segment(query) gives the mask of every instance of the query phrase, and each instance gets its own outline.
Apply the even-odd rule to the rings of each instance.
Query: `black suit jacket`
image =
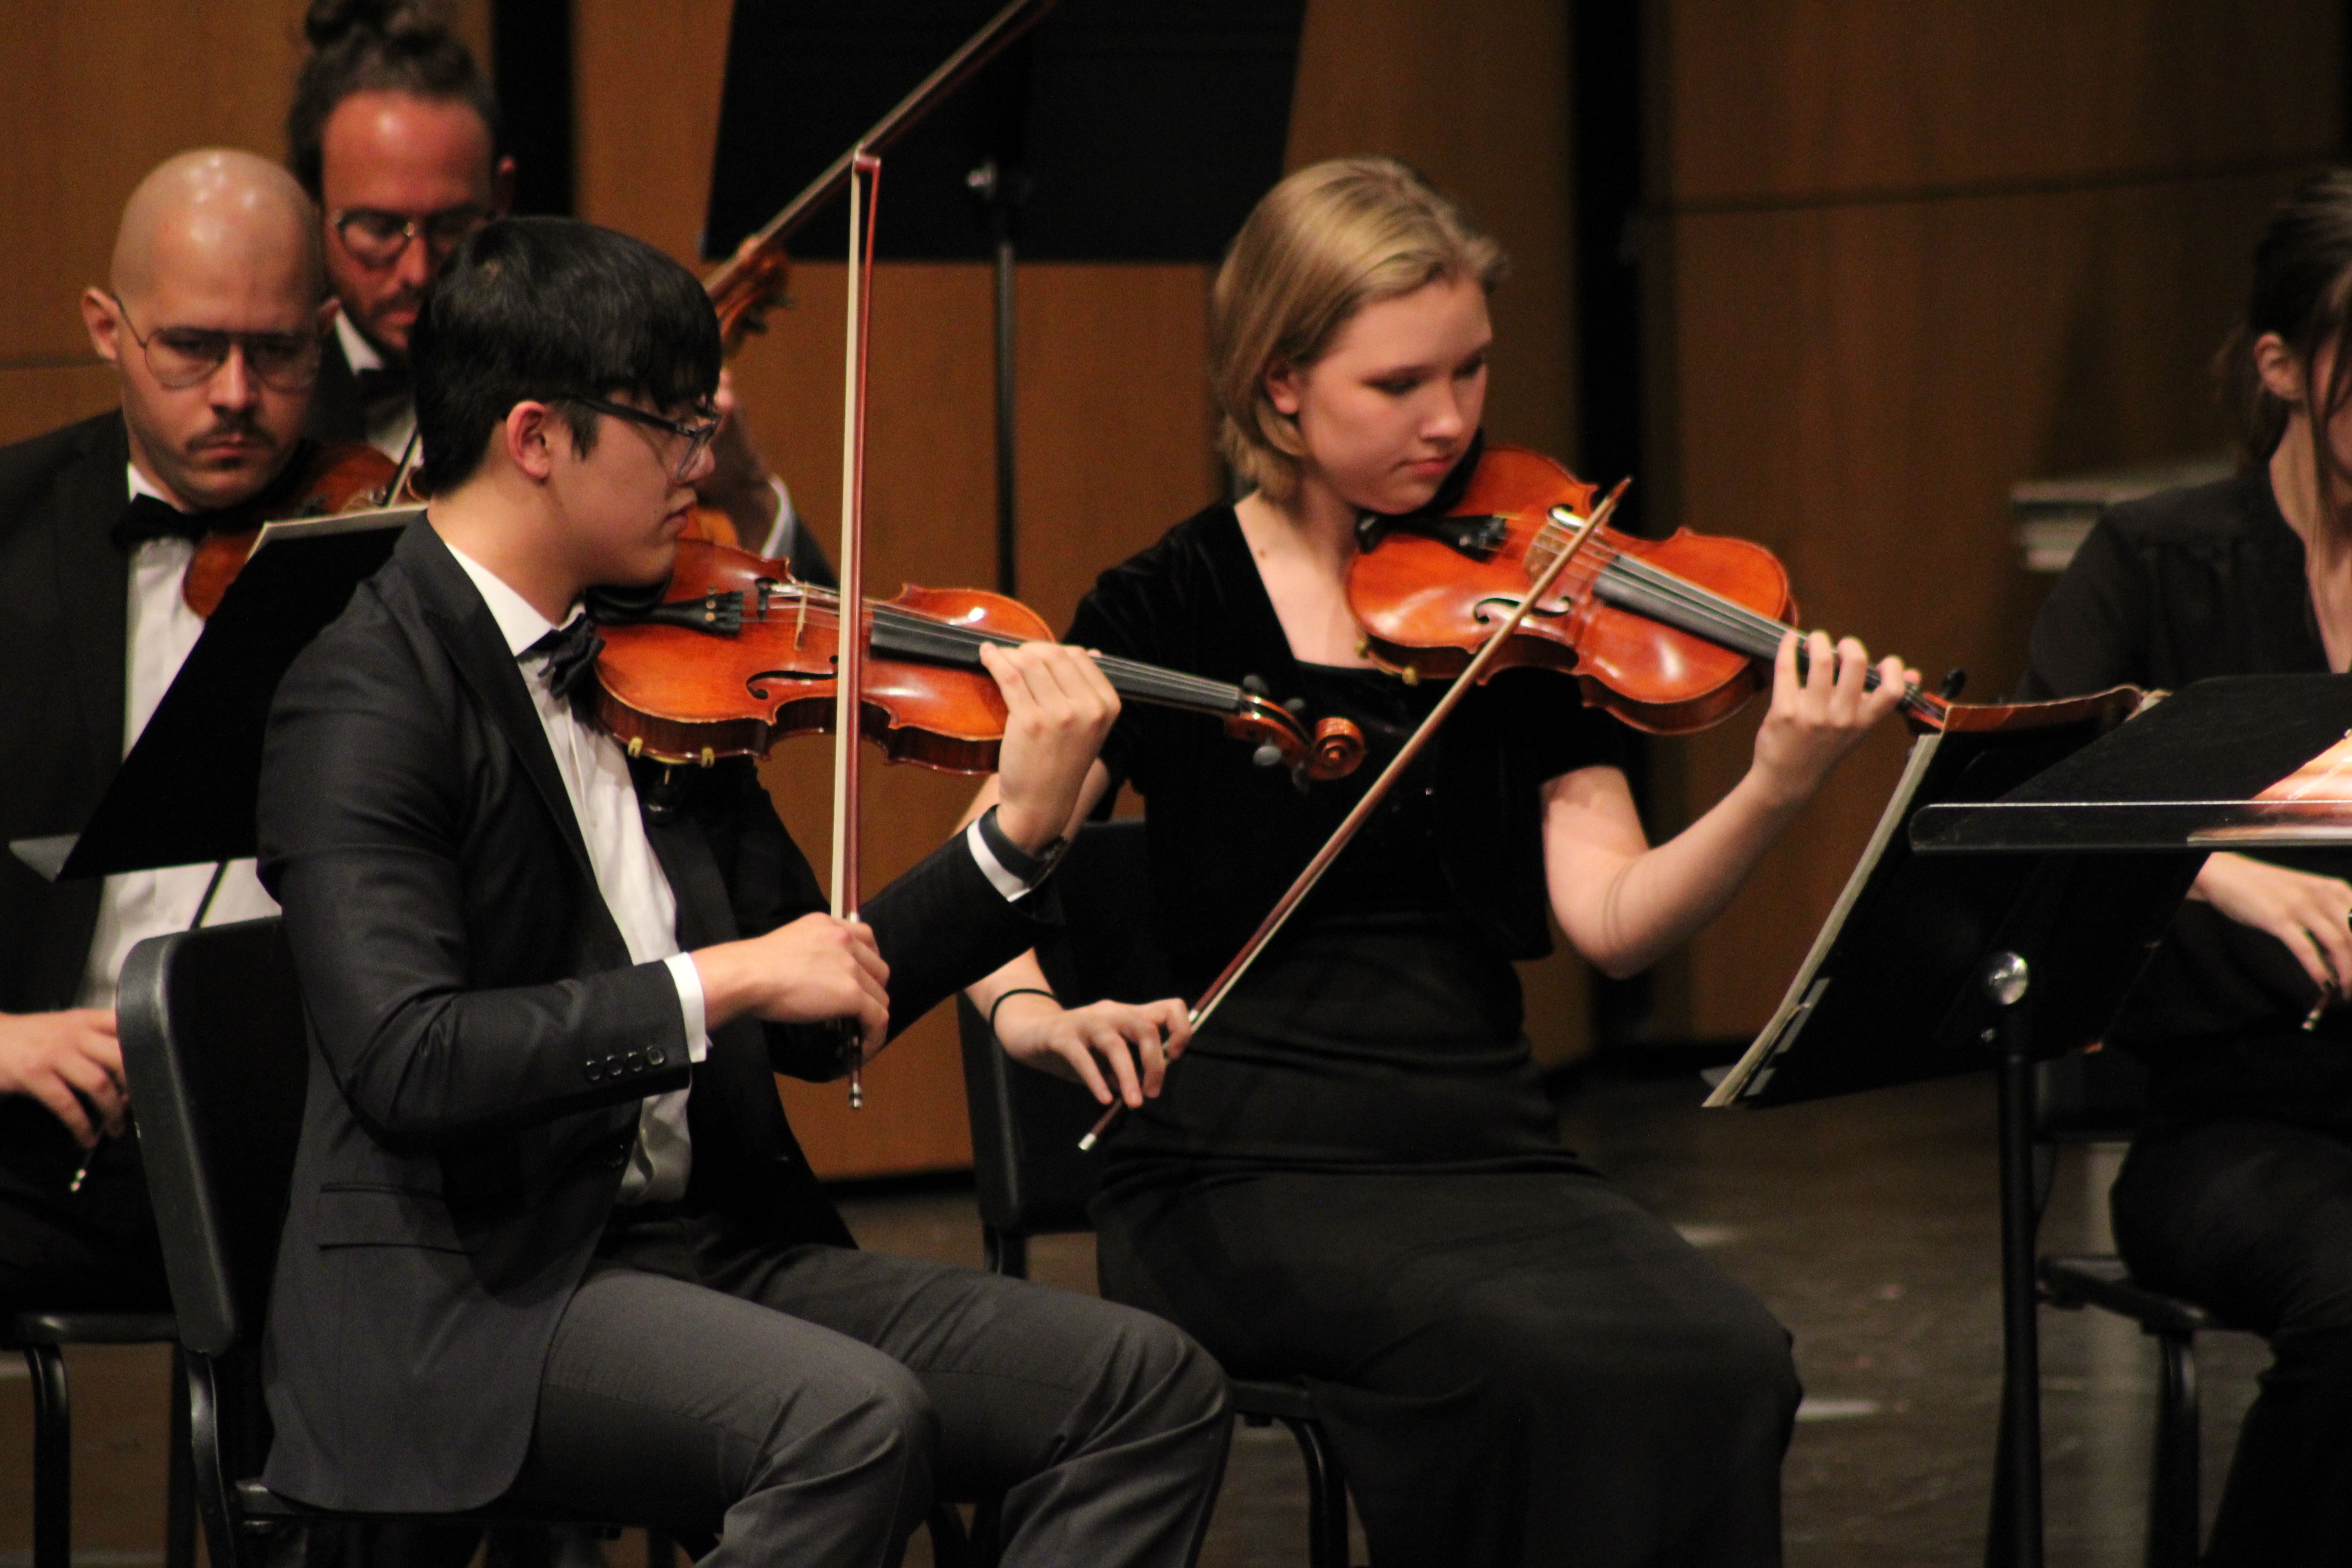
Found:
[[[684,1027],[673,982],[662,963],[632,964],[603,899],[522,675],[472,583],[427,524],[418,523],[280,685],[268,737],[259,820],[263,879],[282,903],[315,1045],[306,1112],[265,1338],[265,1381],[277,1433],[266,1476],[272,1488],[320,1506],[438,1512],[484,1504],[509,1486],[528,1446],[546,1348],[613,1207],[643,1097],[688,1086]],[[822,1077],[808,1034],[743,1019],[713,1032],[707,1061],[691,1071],[692,1205],[728,1211],[761,1239],[848,1245],[848,1236],[808,1171],[772,1089],[772,1069]],[[824,905],[815,881],[747,762],[709,769],[647,832],[677,900],[677,939],[688,949],[770,929]],[[866,913],[891,970],[894,1030],[1037,940],[1041,922],[998,894],[953,841],[868,902]]]
[[[0,840],[71,834],[82,828],[121,764],[122,747],[129,562],[108,535],[126,507],[127,437],[120,413],[110,412],[0,450],[0,733],[9,737],[8,765],[0,771]],[[95,880],[51,886],[10,856],[0,855],[0,1012],[46,1011],[69,1005],[88,953],[100,889]]]
[[[340,331],[328,333],[323,345],[319,377],[314,384],[304,434],[312,440],[326,443],[364,442],[366,438],[365,413],[359,398],[357,378],[346,356]]]
[[[6,735],[6,767],[0,769],[0,841],[77,833],[85,825],[122,760],[129,563],[108,535],[126,507],[127,435],[119,412],[110,412],[0,449],[0,735]],[[95,879],[51,885],[0,847],[0,1012],[39,1012],[70,1006],[87,960],[102,885]],[[22,1210],[60,1204],[82,1152],[55,1116],[29,1097],[0,1097],[0,1186]],[[126,1236],[144,1224],[134,1145],[125,1139],[104,1143],[88,1191],[106,1200],[76,1205],[75,1221]]]

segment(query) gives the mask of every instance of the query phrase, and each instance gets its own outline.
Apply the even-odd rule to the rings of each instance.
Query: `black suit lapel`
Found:
[[[462,568],[425,520],[409,525],[395,548],[395,557],[414,583],[426,622],[445,646],[459,673],[517,754],[554,819],[589,888],[597,886],[580,826],[520,670],[487,605]]]
[[[78,741],[86,750],[94,776],[103,784],[119,768],[122,758],[127,649],[129,562],[110,540],[110,530],[127,506],[128,442],[120,415],[93,426],[79,460],[60,477],[51,520],[58,604],[72,607],[67,620],[72,672],[82,723]]]

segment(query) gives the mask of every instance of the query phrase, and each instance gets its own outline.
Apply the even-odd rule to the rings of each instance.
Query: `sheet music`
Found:
[[[1916,738],[1905,769],[1863,853],[1778,1009],[1739,1060],[1715,1087],[1704,1103],[1708,1109],[1730,1106],[1752,1083],[1759,1090],[1769,1079],[1771,1059],[1794,1040],[1830,982],[1815,977],[1835,945],[1846,919],[1866,886],[1889,842],[1906,823],[1916,792],[1944,737],[1938,731]]]

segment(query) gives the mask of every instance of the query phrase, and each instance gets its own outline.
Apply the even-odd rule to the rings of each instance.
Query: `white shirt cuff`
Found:
[[[976,820],[967,827],[965,837],[976,864],[992,885],[1009,901],[1018,900],[1031,890],[1028,884],[1003,866],[991,851]]]
[[[699,1064],[705,1060],[709,1048],[705,992],[691,954],[681,952],[665,960],[677,991],[685,1029],[689,1063]]]

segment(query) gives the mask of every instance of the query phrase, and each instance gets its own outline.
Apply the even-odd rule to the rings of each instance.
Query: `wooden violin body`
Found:
[[[606,646],[598,663],[598,720],[635,755],[707,766],[722,756],[763,755],[782,738],[834,730],[839,608],[833,594],[796,583],[783,563],[704,542],[681,540],[673,575],[663,588],[643,595],[601,592],[590,603]],[[1007,597],[977,590],[907,587],[894,599],[866,605],[868,643],[859,730],[891,759],[961,774],[993,772],[1006,717],[1000,689],[977,659],[980,646],[1053,639],[1051,630],[1034,612]],[[1288,710],[1243,689],[1117,659],[1104,659],[1104,671],[1123,696],[1215,712],[1230,733],[1255,744],[1264,765],[1285,764],[1305,780],[1341,776],[1361,761],[1362,735],[1346,721],[1327,720],[1310,730]]]
[[[208,534],[198,546],[183,576],[183,601],[200,616],[208,618],[252,552],[264,523],[295,518],[323,516],[392,503],[388,491],[395,477],[396,464],[374,448],[361,443],[337,443],[321,446],[289,476],[281,477],[264,491],[264,499],[247,505],[250,514]]]
[[[1489,668],[1546,667],[1575,675],[1587,701],[1646,731],[1673,734],[1702,731],[1730,716],[1768,682],[1780,639],[1798,616],[1786,570],[1770,552],[1752,542],[1682,531],[1661,542],[1630,536],[1603,524],[1584,542],[1545,603],[1534,606]],[[1348,596],[1373,661],[1412,678],[1456,676],[1593,507],[1597,490],[1549,457],[1509,446],[1486,447],[1461,500],[1442,517],[1383,530],[1367,538],[1349,571]],[[1940,725],[1944,703],[1912,689],[1905,698],[1916,723]]]

